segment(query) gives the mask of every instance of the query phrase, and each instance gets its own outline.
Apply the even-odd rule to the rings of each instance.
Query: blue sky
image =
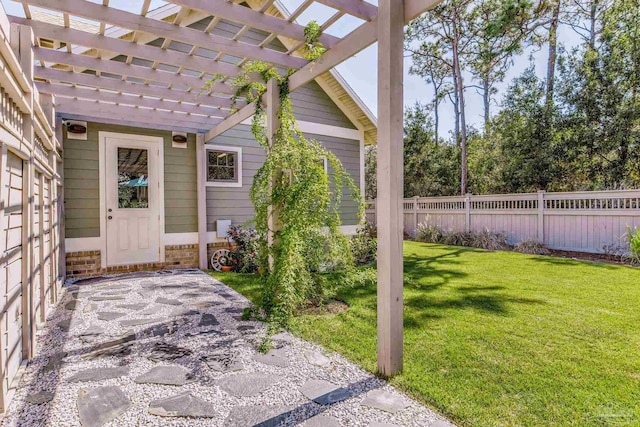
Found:
[[[377,110],[377,45],[376,43],[337,67],[339,72],[374,114]],[[530,65],[530,57],[533,57],[538,73],[543,76],[546,64],[546,49],[537,52],[530,49],[528,51],[514,59],[514,64],[509,71],[504,83],[498,87],[499,92],[495,98],[498,101],[511,80],[525,70]],[[405,58],[404,99],[406,107],[412,105],[417,101],[425,103],[431,100],[433,93],[421,78],[407,74],[412,60]],[[467,123],[481,128],[482,120],[482,98],[471,89],[467,95]],[[313,19],[322,24],[336,11],[319,3],[315,3],[296,20],[304,26]],[[345,15],[330,27],[329,33],[342,37],[364,22],[360,19]],[[443,102],[440,112],[441,122],[440,131],[442,135],[452,130],[454,121],[451,105]],[[139,13],[143,0],[110,0],[109,4],[114,7]],[[8,0],[1,0],[7,13],[24,17],[21,3]],[[559,38],[570,46],[577,42],[577,36],[568,28],[559,28]],[[280,0],[290,12],[295,10],[304,0]],[[161,0],[151,0],[152,9],[166,3]],[[497,111],[497,102],[492,105],[493,112]],[[368,0],[377,6],[377,0]],[[91,0],[101,4],[102,0]]]

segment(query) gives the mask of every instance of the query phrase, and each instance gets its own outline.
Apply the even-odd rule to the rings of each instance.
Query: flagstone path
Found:
[[[388,427],[398,426],[443,427],[453,425],[337,354],[328,353],[319,347],[283,332],[273,337],[274,349],[265,355],[255,350],[266,330],[261,322],[242,320],[242,311],[250,303],[242,296],[199,270],[141,273],[80,281],[65,286],[66,293],[37,337],[38,355],[27,367],[1,426],[223,426],[227,427],[296,425],[329,427],[338,426]]]

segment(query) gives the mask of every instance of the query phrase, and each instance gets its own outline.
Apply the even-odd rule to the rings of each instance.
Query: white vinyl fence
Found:
[[[605,245],[626,246],[627,227],[640,227],[640,190],[609,191],[547,193],[543,191],[532,193],[496,195],[473,195],[448,197],[410,198],[403,201],[405,233],[414,236],[417,225],[422,223],[454,231],[479,231],[486,229],[506,234],[511,245],[524,240],[539,240],[552,249],[597,253],[603,252]],[[375,224],[375,200],[367,202],[367,219]]]

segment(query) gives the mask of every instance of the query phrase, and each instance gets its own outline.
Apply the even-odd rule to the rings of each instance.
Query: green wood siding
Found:
[[[99,205],[99,180],[98,135],[100,131],[135,134],[162,137],[164,141],[165,233],[197,232],[197,201],[196,180],[195,135],[189,135],[186,149],[172,148],[171,133],[172,132],[88,122],[88,140],[78,140],[68,139],[64,133],[64,155],[65,219],[65,234],[66,238],[100,237],[99,222],[100,218]]]
[[[249,125],[239,125],[213,139],[210,144],[242,147],[243,167],[242,171],[243,183],[242,188],[232,187],[207,187],[207,231],[215,231],[215,222],[219,219],[230,219],[233,224],[244,224],[253,219],[254,211],[249,195],[253,177],[265,159],[265,152],[258,144],[251,133]],[[326,136],[305,134],[306,137],[319,141],[339,158],[358,186],[360,181],[360,142],[356,140],[345,139]],[[357,204],[346,194],[342,199],[341,214],[343,225],[357,225]]]

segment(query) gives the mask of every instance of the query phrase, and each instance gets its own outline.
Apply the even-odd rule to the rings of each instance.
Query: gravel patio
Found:
[[[230,426],[259,426],[296,425],[329,427],[336,426],[452,426],[432,411],[410,399],[382,381],[337,355],[326,353],[319,347],[285,333],[274,336],[274,349],[265,356],[255,350],[264,332],[264,325],[259,322],[242,320],[242,310],[250,304],[243,296],[198,270],[182,270],[89,279],[65,285],[65,296],[38,335],[38,355],[27,367],[2,425],[7,426]]]

